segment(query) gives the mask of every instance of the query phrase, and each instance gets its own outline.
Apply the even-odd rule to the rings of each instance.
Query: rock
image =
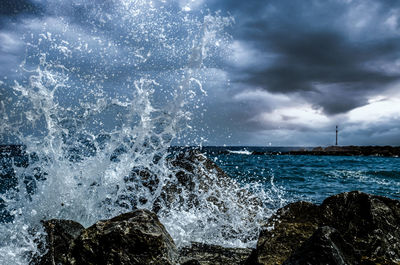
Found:
[[[68,256],[70,246],[73,240],[77,238],[84,229],[82,225],[74,221],[68,220],[62,220],[50,219],[52,220],[42,221],[43,226],[47,234],[46,239],[46,244],[48,251],[43,257],[39,258],[35,257],[31,264],[49,265],[58,264],[66,264]]]
[[[192,260],[188,260],[180,264],[183,265],[200,265],[202,264],[198,261],[194,259],[190,259]]]
[[[345,241],[337,230],[328,226],[324,226],[317,229],[312,236],[303,243],[282,265],[300,265],[304,264],[311,265],[329,264],[346,265],[353,265],[358,264],[359,256],[355,251],[352,246]]]
[[[160,222],[155,214],[146,210],[139,210],[120,215],[109,220],[101,221],[82,231],[80,235],[74,242],[71,248],[70,258],[69,262],[72,264],[94,264],[98,265],[103,264],[156,264],[163,265],[176,264],[178,255],[176,247],[171,237]]]
[[[215,163],[209,159],[199,151],[194,149],[189,149],[178,154],[175,158],[171,160],[171,169],[175,174],[178,184],[173,190],[177,189],[177,191],[185,188],[186,194],[189,193],[189,197],[193,206],[198,205],[198,193],[201,192],[209,194],[206,200],[217,206],[222,211],[226,211],[228,206],[224,203],[221,191],[228,189],[236,193],[231,196],[237,199],[231,200],[238,204],[245,211],[253,212],[253,216],[262,204],[262,203],[259,199],[252,195],[248,190],[241,188],[239,184],[229,176],[220,168]],[[171,197],[179,196],[182,193],[178,193]],[[171,195],[170,190],[167,190],[168,195]],[[181,202],[187,198],[180,198]]]
[[[229,240],[240,235],[242,242],[256,241],[258,234],[253,228],[253,224],[259,220],[259,216],[263,209],[263,203],[257,196],[246,189],[241,187],[239,183],[230,177],[212,161],[199,151],[189,149],[178,153],[177,155],[169,160],[169,166],[174,176],[171,176],[170,181],[164,182],[160,196],[155,200],[153,209],[151,210],[162,215],[167,214],[171,209],[176,210],[190,212],[194,209],[198,208],[209,209],[210,213],[208,220],[202,220],[204,225],[209,224],[223,215],[231,216],[233,220],[241,218],[240,220],[244,225],[238,226],[228,224],[220,229],[221,241],[225,240]],[[232,213],[236,213],[235,217]]]
[[[251,252],[251,249],[241,248],[225,248],[220,246],[210,245],[198,243],[192,243],[191,247],[185,247],[180,250],[180,257],[181,264],[185,264],[187,265],[191,264],[210,265],[238,265],[243,263],[247,259]]]
[[[396,260],[400,261],[400,201],[391,199],[385,197],[372,195],[356,191],[356,192],[343,193],[327,198],[320,207],[323,214],[322,224],[336,228],[347,242],[351,243],[358,252],[363,256],[375,259]]]
[[[328,198],[319,206],[303,202],[291,204],[279,210],[267,223],[262,229],[256,248],[245,264],[280,264],[287,259],[288,264],[305,264],[300,257],[313,257],[317,260],[321,257],[312,249],[319,244],[321,248],[330,248],[336,246],[336,250],[328,255],[332,260],[326,264],[373,264],[378,261],[382,264],[398,264],[400,260],[400,201],[355,191],[339,194]],[[308,259],[312,264],[325,264],[323,260],[319,262]],[[344,258],[344,263],[340,262],[340,257]],[[321,229],[325,226],[330,228]]]
[[[238,212],[244,212],[248,216],[249,222],[252,222],[254,217],[260,212],[263,204],[259,198],[247,190],[243,188],[212,161],[196,149],[187,149],[178,151],[167,160],[171,175],[164,179],[162,183],[160,182],[156,172],[152,172],[150,168],[144,167],[137,167],[133,168],[129,175],[124,178],[127,190],[133,191],[139,187],[143,190],[148,197],[146,198],[135,195],[128,197],[121,197],[118,203],[127,209],[135,209],[142,206],[148,202],[149,197],[154,196],[154,202],[151,210],[158,214],[162,209],[167,211],[173,207],[183,210],[189,210],[205,204],[209,204],[211,208],[216,208],[222,212],[227,212],[230,207],[236,207]]]
[[[312,235],[317,228],[320,217],[318,206],[308,202],[300,202],[290,204],[282,208],[273,216],[269,220],[267,224],[261,232],[257,244],[257,246],[245,264],[281,264],[289,257],[293,250],[297,248]]]
[[[158,265],[197,265],[242,264],[252,250],[243,248],[228,248],[198,243],[194,243],[189,247],[182,248],[178,251],[172,239],[155,214],[147,210],[137,210],[135,211],[120,215],[109,220],[100,221],[85,230],[79,223],[67,220],[51,220],[42,222],[48,235],[46,236],[48,252],[39,260],[36,256],[29,264],[36,265],[52,265],[56,264],[71,265],[95,265],[151,264]]]

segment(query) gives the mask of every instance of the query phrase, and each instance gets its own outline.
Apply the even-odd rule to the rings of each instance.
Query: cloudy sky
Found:
[[[197,127],[196,134],[204,139],[204,145],[252,145],[297,146],[333,145],[335,140],[335,125],[339,126],[339,145],[400,145],[400,2],[395,0],[246,0],[179,0],[173,2],[178,11],[199,16],[208,13],[232,18],[235,22],[223,29],[230,35],[229,42],[224,42],[226,54],[218,56],[210,66],[213,70],[209,78],[204,78],[203,88],[208,96],[198,96],[203,107],[200,114],[194,111],[193,126]],[[31,32],[38,33],[45,27],[61,33],[71,42],[68,32],[84,31],[93,32],[93,28],[102,23],[101,30],[109,32],[95,37],[114,40],[119,50],[136,45],[143,47],[141,43],[121,38],[121,34],[127,36],[123,27],[105,29],[108,21],[83,19],[94,15],[80,5],[86,1],[3,0],[0,4],[0,81],[4,92],[11,80],[17,78],[14,73],[26,56]],[[133,62],[120,55],[112,57],[102,56],[102,62],[109,66],[109,71],[116,71],[115,81],[110,81],[109,87],[124,84],[118,78],[124,78],[123,71]],[[170,60],[139,62],[149,71],[158,67],[164,69],[181,65],[181,61],[177,59],[172,64]],[[90,59],[75,56],[74,66],[81,66],[82,75],[88,71],[85,67]],[[96,12],[109,12],[107,1],[93,1]],[[164,43],[174,43],[184,49],[186,44],[171,40],[178,35],[166,32]],[[115,1],[129,4],[129,9],[135,9],[135,1]],[[183,52],[176,58],[186,57],[187,53]],[[65,23],[69,26],[55,26]],[[173,7],[168,15],[174,12]]]

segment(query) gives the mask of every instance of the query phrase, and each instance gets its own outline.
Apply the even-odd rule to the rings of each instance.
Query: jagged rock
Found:
[[[263,209],[263,203],[257,196],[246,189],[241,187],[239,183],[230,177],[212,161],[199,151],[190,149],[181,151],[174,156],[168,161],[172,176],[164,182],[160,193],[156,198],[153,205],[152,211],[163,214],[168,213],[170,209],[189,212],[199,207],[211,209],[215,216],[220,216],[229,212],[241,213],[242,222],[249,224],[253,224]],[[248,233],[249,228],[245,225],[241,226],[228,226],[221,228],[222,240],[227,240],[241,233],[243,241],[251,241],[256,240],[258,235],[256,231],[253,233]]]
[[[398,264],[400,260],[400,202],[395,200],[380,196],[371,195],[356,191],[336,195],[328,198],[319,206],[303,202],[298,202],[287,206],[278,211],[268,222],[260,234],[257,247],[246,262],[246,264],[281,264],[291,256],[289,264],[308,264],[295,259],[300,250],[303,256],[317,257],[312,251],[312,243],[324,241],[325,246],[339,244],[343,245],[337,234],[354,250],[355,255],[341,252],[345,264],[373,264],[378,261],[382,264]],[[321,229],[316,232],[318,227],[328,226],[336,232]],[[330,264],[342,264],[339,259],[334,263],[332,258]],[[331,253],[331,257],[340,255]],[[309,263],[312,264],[324,264],[323,260],[321,263]],[[308,238],[314,234],[312,240]]]
[[[192,260],[188,260],[180,264],[183,265],[200,265],[202,264],[198,261],[194,259],[190,259]]]
[[[312,236],[301,245],[282,265],[317,265],[326,264],[349,265],[353,265],[358,264],[360,257],[355,251],[352,246],[345,241],[337,230],[328,226],[324,226],[317,229]]]
[[[181,264],[185,264],[187,265],[191,264],[196,265],[198,264],[203,265],[238,265],[243,263],[247,258],[251,252],[251,249],[243,248],[225,248],[220,246],[210,245],[198,243],[192,243],[191,247],[185,247],[180,250]]]
[[[168,211],[171,207],[179,207],[183,210],[188,210],[208,203],[218,208],[219,211],[226,212],[229,207],[237,207],[242,212],[246,212],[250,222],[252,222],[254,217],[259,213],[263,204],[259,198],[246,189],[240,187],[240,184],[229,176],[212,161],[196,149],[186,149],[178,151],[168,159],[168,164],[171,174],[160,183],[157,172],[152,172],[151,168],[143,167],[137,167],[133,168],[129,175],[124,178],[127,190],[131,191],[137,188],[138,185],[149,194],[156,196],[151,210],[156,213],[163,209]],[[148,202],[148,198],[132,196],[130,197],[123,196],[117,201],[122,206],[128,209],[133,209]],[[229,205],[225,202],[226,196],[230,196]]]
[[[235,192],[237,194],[232,194],[236,199],[237,204],[245,211],[249,211],[249,217],[251,214],[255,215],[257,210],[262,206],[262,202],[247,190],[239,187],[241,186],[212,161],[196,149],[190,149],[179,153],[170,161],[170,168],[175,174],[177,181],[177,185],[176,183],[166,187],[166,201],[176,200],[176,196],[180,197],[180,190],[185,189],[185,193],[193,206],[199,205],[197,192],[209,193],[206,200],[214,204],[222,211],[226,211],[227,206],[221,199],[224,197],[220,194],[221,190],[229,189]],[[181,201],[187,200],[187,198],[180,198]]]
[[[189,247],[182,248],[178,251],[172,239],[155,214],[147,210],[137,210],[135,211],[120,215],[109,220],[100,221],[85,230],[79,223],[67,220],[51,220],[42,222],[48,235],[46,246],[49,252],[39,260],[36,256],[30,264],[39,265],[52,265],[56,264],[71,265],[132,265],[136,264],[173,265],[197,265],[242,264],[252,250],[241,248],[228,248],[198,243],[194,243]]]
[[[385,197],[372,195],[356,191],[356,192],[343,193],[329,197],[325,200],[320,207],[323,214],[322,224],[336,228],[347,242],[351,243],[354,247],[362,256],[377,259],[395,260],[400,261],[400,201],[391,199]]]
[[[72,264],[94,264],[99,265],[104,264],[128,264],[156,264],[163,265],[176,264],[177,258],[177,249],[171,237],[160,222],[155,214],[146,210],[139,210],[120,215],[109,220],[101,221],[84,230],[72,245],[69,262]]]
[[[71,244],[74,239],[77,238],[84,229],[82,225],[74,221],[70,220],[62,220],[52,219],[50,220],[42,221],[43,226],[47,234],[46,241],[47,252],[42,258],[35,257],[31,263],[32,264],[45,265],[62,264],[66,264],[67,262],[69,250]]]
[[[290,204],[278,210],[276,214],[270,218],[267,224],[261,232],[257,244],[257,246],[245,264],[281,264],[288,258],[290,254],[312,235],[317,228],[320,217],[318,206],[308,202],[299,202]]]

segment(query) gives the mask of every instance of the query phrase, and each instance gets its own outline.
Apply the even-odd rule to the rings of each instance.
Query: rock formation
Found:
[[[46,238],[46,242],[47,252],[42,258],[34,257],[32,263],[34,264],[38,263],[43,265],[64,264],[68,264],[68,256],[70,247],[73,240],[77,238],[84,229],[82,225],[74,221],[70,220],[64,220],[50,219],[52,220],[42,221],[43,226],[47,234]]]
[[[94,264],[99,265],[149,264],[182,265],[222,265],[229,264],[236,265],[243,264],[252,265],[267,264],[300,265],[304,264],[313,265],[327,264],[332,265],[370,265],[374,264],[389,265],[400,265],[400,201],[355,191],[344,193],[329,197],[320,205],[304,202],[292,203],[278,210],[276,214],[270,218],[262,230],[255,250],[225,247],[194,243],[190,246],[177,249],[172,239],[154,213],[146,210],[138,210],[117,216],[109,220],[100,221],[86,229],[76,222],[65,220],[52,220],[42,222],[47,233],[46,242],[48,252],[40,259],[35,256],[30,264],[41,265],[59,264],[72,265]]]
[[[180,248],[181,264],[186,264],[217,265],[239,265],[243,263],[247,258],[251,252],[251,249],[241,248],[226,248],[219,246],[203,244],[194,242],[191,246]]]
[[[303,202],[297,202],[280,209],[268,222],[263,228],[258,241],[257,247],[246,262],[247,265],[254,264],[317,264],[400,264],[400,202],[385,197],[366,194],[356,191],[348,192],[329,197],[319,206]]]
[[[146,210],[139,210],[120,215],[109,220],[100,221],[86,229],[79,230],[79,225],[69,223],[65,226],[65,221],[61,220],[52,220],[44,223],[48,234],[47,240],[48,252],[42,259],[33,264],[48,265],[52,264],[99,265],[109,265],[113,264],[126,265],[142,264],[169,265],[177,264],[178,254],[176,247],[171,237],[160,222],[155,214]],[[53,239],[54,234],[59,234]]]

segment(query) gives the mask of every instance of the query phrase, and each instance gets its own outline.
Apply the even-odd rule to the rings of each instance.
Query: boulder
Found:
[[[133,265],[138,264],[173,265],[177,264],[178,258],[178,251],[171,237],[160,222],[155,214],[147,210],[138,210],[120,215],[108,220],[99,221],[87,229],[75,222],[67,220],[51,220],[42,222],[47,233],[45,245],[47,249],[47,253],[42,258],[33,257],[30,264],[39,265],[52,265],[56,264],[71,265]]]
[[[47,252],[44,256],[40,257],[34,257],[31,264],[49,265],[58,264],[66,264],[68,259],[68,255],[70,246],[74,239],[76,239],[84,229],[82,225],[74,221],[70,220],[64,220],[50,219],[52,220],[41,221],[47,235],[45,241],[45,247],[47,248]]]
[[[46,242],[47,253],[42,258],[32,257],[31,265],[52,265],[56,264],[71,265],[84,265],[88,264],[105,265],[141,264],[170,265],[180,264],[185,265],[197,265],[242,264],[252,250],[243,248],[227,248],[199,243],[193,243],[189,246],[182,248],[178,251],[172,239],[155,214],[147,210],[137,210],[113,218],[109,220],[100,221],[86,229],[78,223],[68,220],[51,220],[42,222],[47,233]]]
[[[317,229],[312,236],[308,239],[297,249],[294,252],[282,265],[300,265],[304,264],[311,265],[329,264],[346,265],[353,265],[358,264],[360,257],[356,252],[353,247],[344,240],[339,232],[335,229],[327,226],[324,226]]]
[[[279,210],[276,215],[270,218],[261,231],[256,248],[247,260],[246,264],[281,264],[286,260],[286,264],[374,264],[378,262],[382,264],[398,264],[400,260],[400,202],[389,198],[367,194],[358,191],[342,193],[328,198],[320,206],[304,202],[293,203]],[[321,251],[331,249],[330,253],[326,252],[326,258],[331,260],[327,262],[321,259],[324,257],[313,250],[318,245]]]
[[[249,191],[243,188],[212,161],[199,151],[195,149],[189,149],[184,151],[179,152],[174,158],[170,160],[170,167],[175,176],[177,181],[167,184],[162,195],[165,203],[167,204],[178,201],[185,204],[190,207],[194,207],[199,205],[199,194],[207,195],[206,200],[210,203],[214,204],[220,211],[226,211],[229,206],[224,201],[226,195],[221,192],[228,190],[232,192],[229,204],[233,202],[235,207],[239,207],[243,211],[248,213],[249,218],[256,215],[262,205],[261,200]]]
[[[251,249],[243,248],[225,248],[220,246],[203,244],[201,243],[195,243],[193,242],[191,246],[180,249],[180,262],[187,265],[191,264],[208,265],[237,265],[242,264],[247,259],[251,252]]]
[[[215,208],[222,212],[227,212],[230,207],[238,208],[237,212],[244,212],[250,222],[252,222],[254,217],[261,211],[263,205],[260,199],[246,189],[240,187],[240,184],[229,176],[212,161],[196,149],[183,149],[178,151],[167,160],[171,175],[160,182],[156,172],[147,167],[136,167],[132,169],[129,175],[125,177],[126,189],[131,192],[138,188],[147,191],[137,193],[155,196],[151,210],[157,214],[162,210],[167,211],[173,207],[188,210],[206,204],[210,205],[210,208]],[[131,197],[123,196],[118,201],[119,205],[128,209],[142,208],[144,204],[148,203],[148,198],[141,197],[133,193]]]
[[[75,239],[71,247],[70,258],[69,262],[72,264],[90,264],[103,265],[114,264],[156,264],[163,265],[176,264],[178,252],[172,239],[154,213],[146,210],[139,210],[120,215],[109,220],[101,221],[82,231],[79,237]]]
[[[246,264],[250,265],[253,264],[282,264],[290,255],[297,248],[313,234],[318,227],[320,215],[318,206],[308,202],[299,201],[288,205],[278,210],[276,214],[271,217],[260,233],[256,248],[247,261]]]
[[[400,201],[391,199],[381,196],[376,196],[356,191],[354,192],[344,193],[332,196],[326,199],[320,207],[323,217],[320,223],[336,228],[347,242],[351,243],[354,247],[361,255],[370,259],[396,260],[400,262]]]

